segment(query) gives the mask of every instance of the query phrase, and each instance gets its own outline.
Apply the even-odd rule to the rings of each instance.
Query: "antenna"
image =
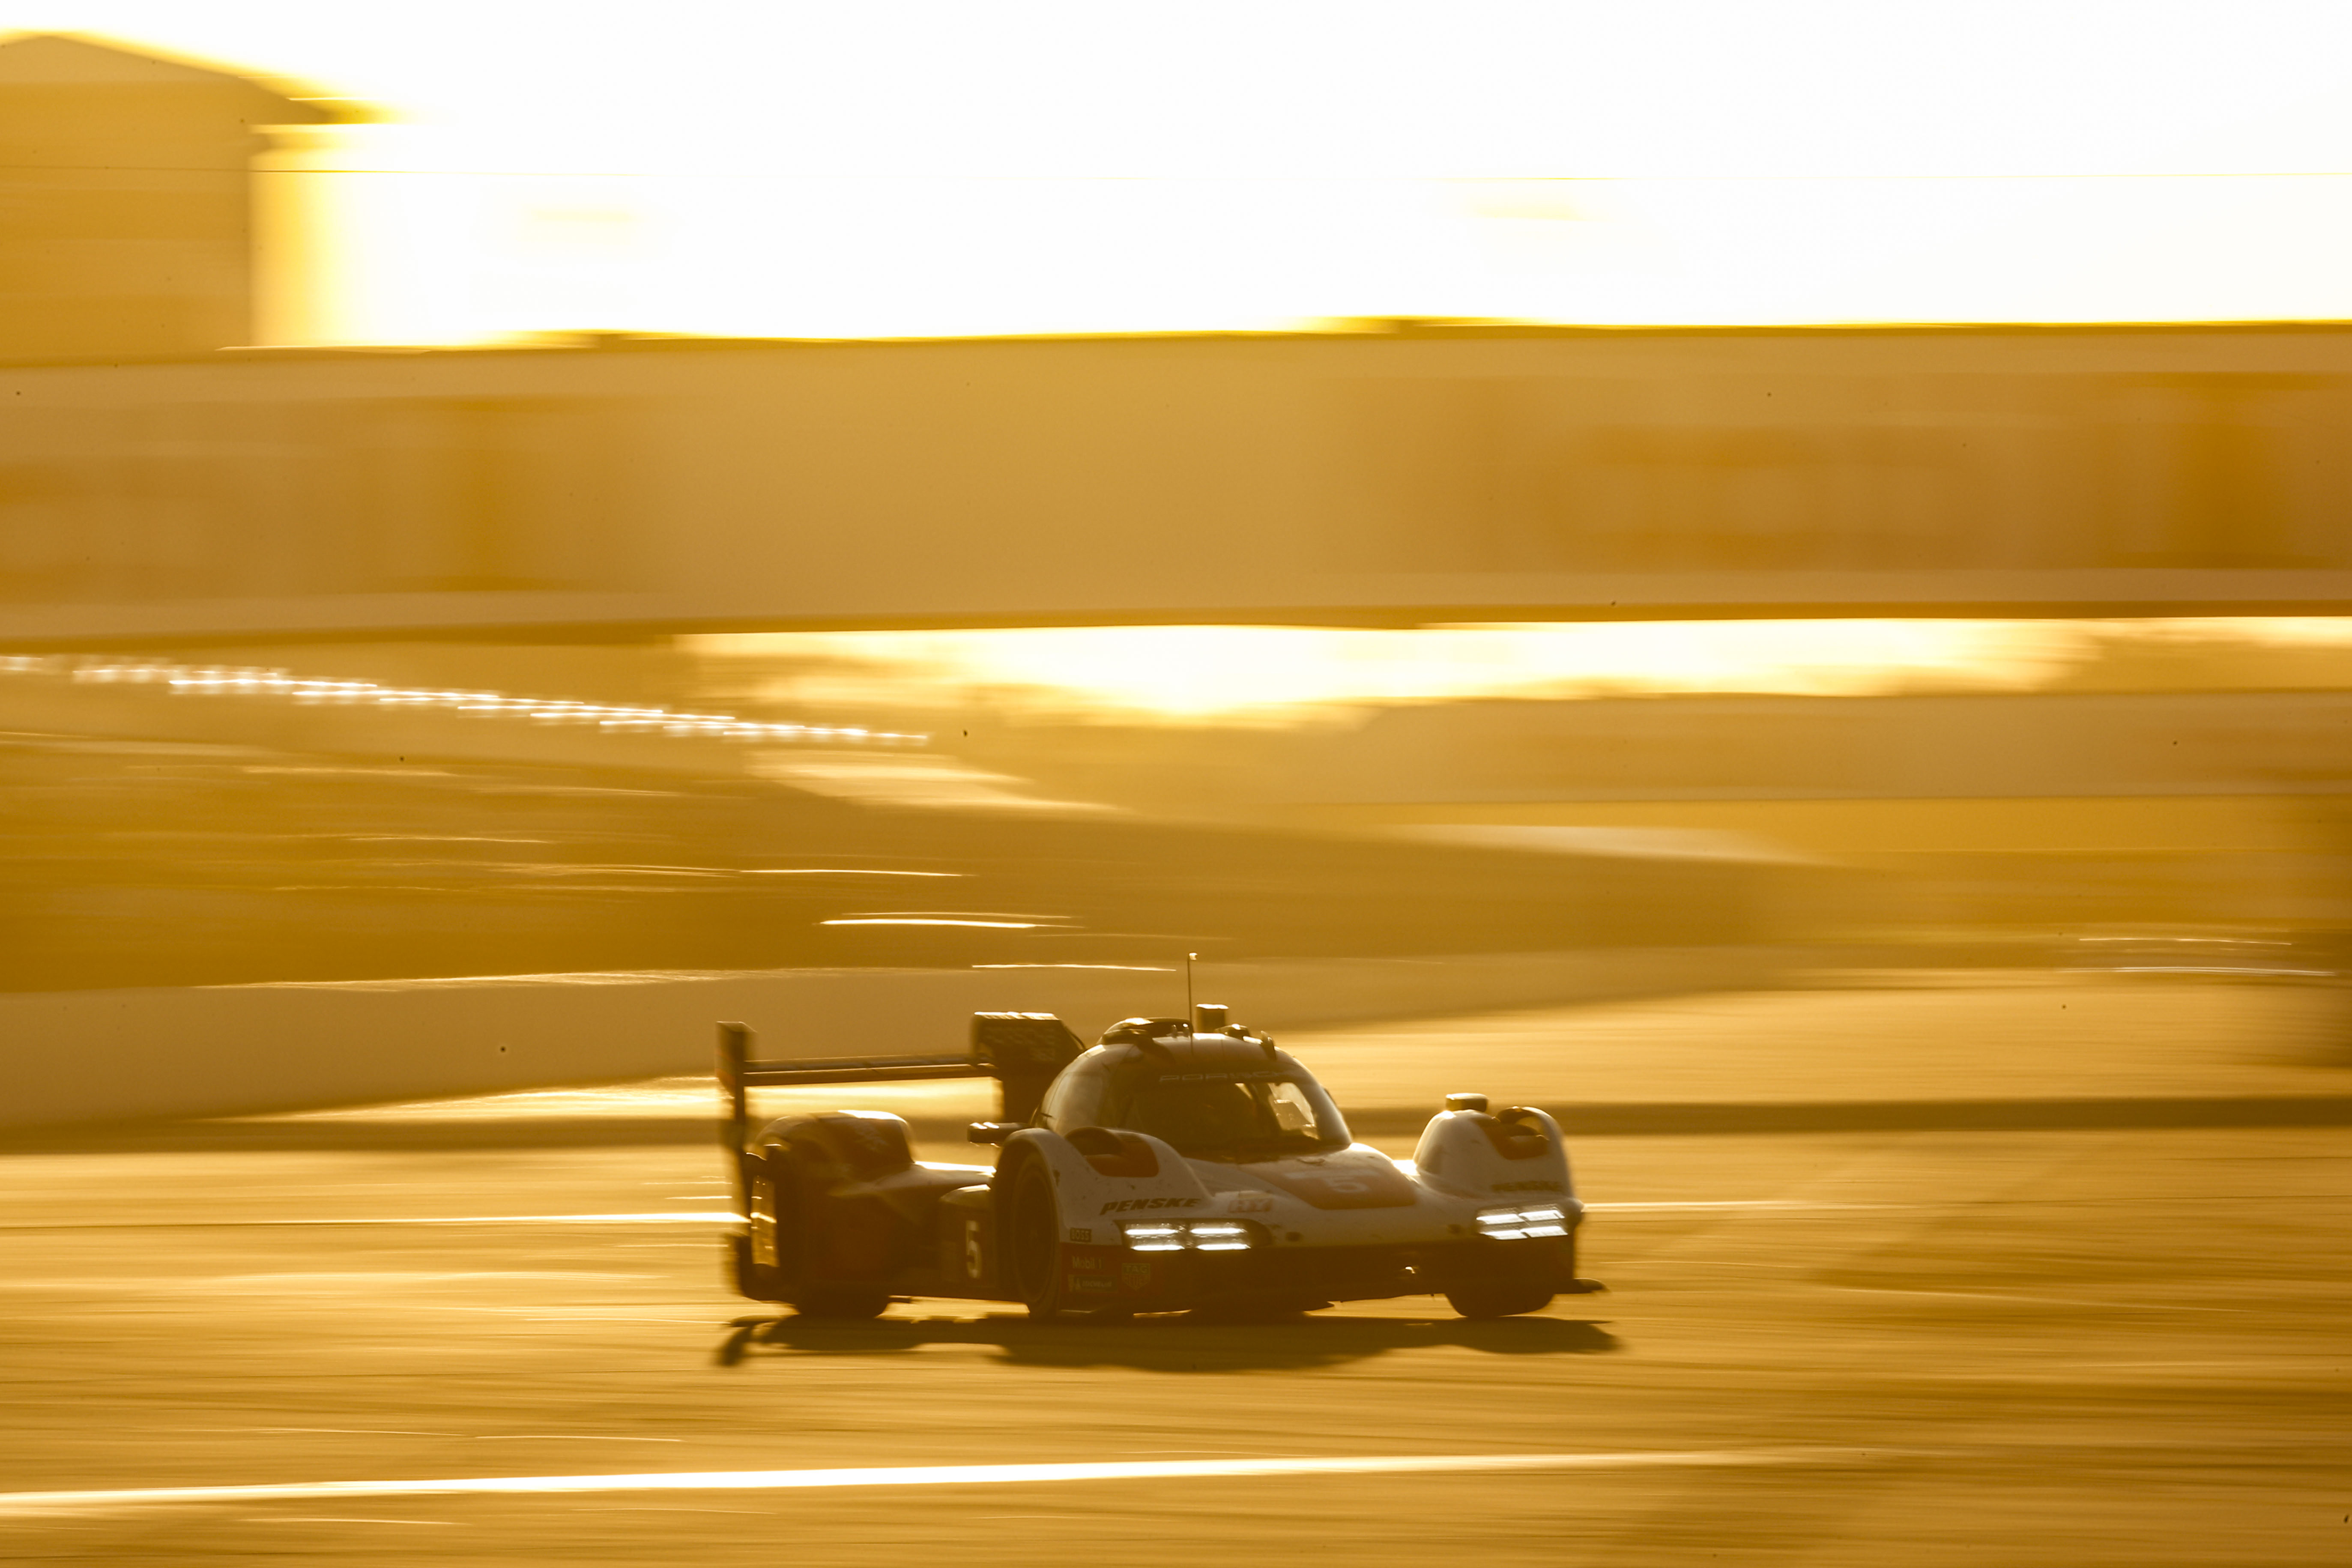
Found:
[[[1186,956],[1185,972],[1187,1033],[1192,1031],[1195,1016],[1193,997],[1194,994],[1192,966],[1198,953],[1188,952]]]

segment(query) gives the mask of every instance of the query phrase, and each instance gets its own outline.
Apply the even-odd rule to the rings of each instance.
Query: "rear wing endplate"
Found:
[[[979,1013],[972,1015],[971,1046],[965,1054],[760,1061],[751,1057],[756,1036],[746,1025],[733,1021],[718,1024],[717,1078],[722,1099],[721,1143],[741,1149],[750,1131],[749,1090],[760,1087],[811,1086],[992,1078],[1000,1085],[1000,1121],[1027,1122],[1054,1077],[1086,1047],[1054,1014]]]

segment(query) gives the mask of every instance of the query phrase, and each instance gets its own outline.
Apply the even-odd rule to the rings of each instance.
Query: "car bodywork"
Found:
[[[1208,1309],[1294,1311],[1345,1300],[1441,1293],[1470,1317],[1535,1310],[1557,1294],[1598,1289],[1575,1274],[1576,1235],[1582,1217],[1559,1124],[1533,1107],[1490,1111],[1483,1095],[1450,1095],[1405,1162],[1353,1141],[1337,1107],[1306,1068],[1265,1036],[1225,1022],[1223,1008],[1201,1007],[1193,1019],[1127,1019],[1088,1049],[1050,1014],[977,1014],[967,1056],[755,1063],[748,1030],[722,1025],[719,1070],[742,1226],[727,1242],[738,1291],[817,1316],[871,1317],[895,1298],[941,1297],[1023,1302],[1037,1317]],[[748,1092],[760,1085],[875,1082],[984,1076],[999,1079],[1002,1120],[971,1126],[973,1141],[1000,1146],[993,1167],[916,1160],[906,1121],[889,1113],[855,1110],[789,1116],[752,1130]]]

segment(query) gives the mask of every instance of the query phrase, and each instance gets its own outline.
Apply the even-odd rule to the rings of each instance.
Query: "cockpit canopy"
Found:
[[[1341,1150],[1351,1142],[1344,1120],[1326,1091],[1300,1064],[1265,1040],[1241,1032],[1193,1035],[1181,1019],[1129,1019],[1106,1033],[1102,1042],[1066,1067],[1044,1096],[1037,1124],[1065,1133],[1088,1125],[1141,1132],[1160,1139],[1186,1157],[1242,1163]]]

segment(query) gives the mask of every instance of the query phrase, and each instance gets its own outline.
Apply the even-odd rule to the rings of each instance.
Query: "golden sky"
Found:
[[[1276,327],[1339,315],[1442,315],[1609,322],[2352,317],[2352,6],[2342,0],[2205,4],[1872,0],[1868,3],[811,3],[689,0],[661,5],[520,0],[56,0],[0,5],[0,29],[89,32],[310,82],[384,105],[394,122],[312,133],[273,158],[267,219],[275,245],[307,244],[323,282],[275,301],[268,334],[278,341],[455,341],[572,329],[818,335]]]

